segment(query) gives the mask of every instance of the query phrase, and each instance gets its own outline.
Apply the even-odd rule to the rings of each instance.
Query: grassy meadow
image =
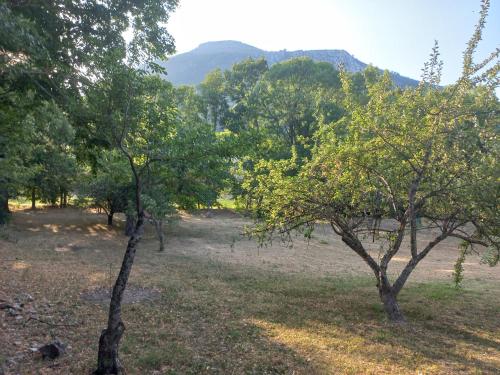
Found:
[[[152,228],[148,227],[145,239],[139,250],[130,281],[130,288],[139,287],[159,292],[159,298],[124,305],[123,312],[126,329],[121,348],[121,358],[129,374],[493,374],[500,368],[500,274],[471,258],[466,264],[465,280],[461,289],[455,288],[450,280],[454,246],[443,246],[421,267],[427,270],[416,274],[401,294],[400,301],[408,320],[407,325],[393,325],[387,322],[372,278],[366,266],[330,233],[318,231],[308,244],[298,237],[292,248],[282,246],[278,241],[271,246],[258,249],[254,242],[240,236],[243,226],[251,222],[244,217],[225,209],[182,214],[181,219],[167,229],[167,251],[159,253]],[[105,216],[87,211],[45,208],[36,211],[18,210],[0,239],[0,298],[9,300],[28,292],[34,300],[24,307],[36,313],[23,313],[21,318],[11,317],[2,309],[0,359],[6,374],[87,374],[95,367],[98,336],[106,321],[107,304],[84,301],[81,294],[112,285],[126,244],[121,220],[112,228],[105,226]],[[29,350],[35,345],[45,343],[57,337],[68,345],[67,353],[54,361],[42,361]],[[343,255],[337,264],[334,255]]]

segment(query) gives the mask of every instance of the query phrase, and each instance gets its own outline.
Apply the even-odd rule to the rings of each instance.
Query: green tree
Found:
[[[179,115],[182,122],[195,123],[204,122],[207,117],[207,109],[204,101],[202,97],[197,92],[195,87],[189,86],[182,86],[177,88],[176,87],[174,94],[176,98],[176,105],[179,111]]]
[[[107,224],[113,226],[113,217],[115,213],[126,213],[129,207],[129,202],[133,187],[128,164],[121,154],[114,149],[109,151],[103,151],[98,159],[94,171],[88,171],[85,177],[81,179],[80,186],[78,191],[80,198],[90,198],[93,206],[101,208],[107,214]]]
[[[291,230],[302,228],[306,236],[310,236],[316,222],[327,223],[346,245],[362,258],[374,273],[380,298],[390,320],[398,322],[405,320],[396,298],[414,269],[438,244],[450,237],[460,238],[467,246],[481,246],[487,249],[491,263],[498,262],[499,246],[498,219],[499,195],[497,175],[499,103],[494,91],[498,84],[499,63],[490,65],[499,55],[499,49],[479,63],[474,63],[472,57],[480,39],[489,3],[484,1],[480,21],[464,55],[463,74],[455,84],[445,88],[439,88],[441,68],[437,46],[433,50],[430,61],[425,67],[422,81],[418,88],[402,90],[394,87],[387,73],[375,80],[367,81],[367,102],[363,103],[353,91],[353,80],[346,74],[341,75],[347,114],[336,123],[324,123],[317,135],[317,144],[312,152],[312,157],[304,163],[297,157],[287,160],[260,162],[257,193],[258,197],[256,208],[265,220],[255,229],[264,239],[276,232],[288,237]],[[411,258],[399,274],[389,272],[390,261],[402,250],[403,241],[408,238]],[[437,233],[431,241],[423,243],[417,232],[431,227]],[[368,241],[377,241],[380,246],[378,257],[367,249]]]
[[[199,86],[200,95],[207,109],[206,116],[207,114],[206,120],[212,124],[214,130],[221,130],[223,126],[225,116],[226,116],[228,108],[228,104],[225,91],[225,83],[224,76],[220,69],[217,69],[209,73],[208,73],[203,82]]]
[[[330,122],[339,118],[342,112],[336,103],[335,95],[340,89],[340,79],[337,71],[329,63],[317,63],[308,58],[297,58],[285,62],[273,65],[259,83],[256,89],[257,105],[259,113],[261,127],[265,127],[269,137],[273,137],[276,143],[277,156],[281,158],[284,152],[289,158],[292,147],[302,156],[307,155],[307,150],[312,142],[312,137],[321,119]]]
[[[251,93],[246,112],[254,118],[238,134],[240,145],[240,155],[234,167],[235,183],[232,190],[234,196],[244,196],[247,206],[255,199],[254,190],[258,184],[259,172],[255,169],[259,160],[276,160],[287,159],[295,155],[298,161],[305,157],[309,157],[311,148],[314,143],[313,137],[321,122],[330,122],[339,119],[343,113],[339,74],[329,63],[317,63],[307,58],[298,58],[274,65],[257,80],[249,80],[256,83]]]
[[[25,113],[31,110],[31,95],[19,95],[16,91],[4,96],[0,96],[1,107],[0,114],[0,124],[1,128],[0,135],[0,225],[5,224],[9,217],[9,197],[15,196],[20,190],[23,184],[27,179],[28,175],[28,171],[23,162],[23,155],[28,151],[26,145],[22,140],[30,138],[31,133],[30,122],[24,121],[24,117],[19,113]]]
[[[98,364],[96,374],[118,373],[121,368],[118,356],[119,343],[125,328],[121,318],[121,303],[138,245],[142,237],[147,213],[144,202],[145,197],[157,197],[149,192],[156,190],[156,180],[153,171],[157,165],[169,160],[172,156],[169,146],[171,138],[175,136],[175,125],[177,117],[172,86],[168,83],[155,76],[147,76],[131,68],[122,65],[118,66],[110,66],[108,74],[89,93],[89,105],[96,114],[95,127],[114,149],[119,151],[129,166],[129,171],[132,182],[132,198],[136,219],[135,226],[129,240],[120,271],[113,289],[109,312],[107,328],[103,330],[99,341]]]
[[[23,185],[22,156],[30,151],[30,145],[25,142],[26,137],[17,137],[21,131],[28,135],[37,131],[32,128],[16,128],[13,124],[29,124],[23,119],[44,101],[55,101],[60,108],[70,115],[70,122],[75,124],[77,143],[92,144],[85,120],[81,118],[81,92],[102,76],[110,63],[126,62],[135,66],[145,66],[154,70],[159,68],[155,61],[174,51],[173,40],[164,27],[170,13],[177,4],[177,0],[86,1],[82,0],[69,2],[65,0],[45,1],[25,1],[1,0],[0,5],[0,101],[0,116],[4,121],[0,122],[1,143],[10,145],[3,148],[3,168],[0,180],[0,224],[7,215],[9,194],[14,196]],[[132,30],[132,40],[127,43],[123,36],[126,30]]]
[[[71,145],[74,139],[75,133],[67,117],[54,102],[50,101],[41,103],[32,113],[27,114],[23,121],[26,128],[31,130],[23,140],[24,144],[22,157],[26,173],[24,185],[27,197],[31,197],[33,210],[37,197],[55,206],[60,197],[60,205],[64,206],[67,200],[67,196],[71,189],[77,168],[76,162],[71,149]]]
[[[180,112],[174,125],[174,135],[166,141],[164,147],[169,150],[168,155],[159,163],[152,166],[148,186],[145,190],[147,203],[146,207],[147,215],[154,225],[156,229],[160,243],[160,251],[164,250],[164,241],[162,228],[164,221],[172,218],[176,211],[175,207],[186,209],[193,209],[201,205],[210,207],[215,204],[220,193],[227,185],[227,181],[230,181],[229,165],[233,150],[232,136],[226,132],[215,132],[211,125],[197,119],[193,123]]]
[[[225,92],[228,100],[229,106],[228,112],[225,119],[225,127],[235,132],[241,132],[250,128],[258,128],[258,107],[256,106],[257,98],[256,88],[258,83],[268,70],[268,65],[265,59],[261,58],[256,60],[252,59],[248,59],[233,65],[231,69],[224,72],[225,84]]]

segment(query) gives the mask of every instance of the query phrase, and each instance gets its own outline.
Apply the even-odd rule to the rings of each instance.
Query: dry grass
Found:
[[[291,249],[278,244],[258,250],[255,243],[238,237],[247,219],[225,211],[183,215],[182,220],[168,229],[167,251],[159,254],[152,230],[148,231],[139,251],[130,282],[134,285],[161,291],[159,300],[124,306],[124,319],[127,327],[122,346],[122,359],[129,374],[381,374],[406,373],[441,374],[474,373],[496,374],[500,366],[500,270],[481,265],[473,257],[467,262],[464,287],[458,291],[451,285],[450,276],[456,253],[456,243],[448,242],[438,248],[414,275],[399,298],[410,324],[395,327],[386,322],[368,268],[326,229],[319,230],[308,244],[299,239]],[[95,364],[98,335],[105,324],[107,306],[84,302],[80,297],[82,292],[109,286],[116,275],[127,240],[121,234],[121,222],[113,229],[106,227],[104,216],[70,209],[45,209],[36,212],[17,211],[4,239],[0,239],[0,298],[10,298],[27,292],[35,298],[30,305],[46,323],[8,316],[4,309],[0,316],[0,361],[17,356],[16,364],[6,368],[6,374],[89,374]],[[43,362],[29,353],[29,347],[50,341],[55,336],[70,344],[67,354],[53,362]],[[404,253],[398,260],[403,265]]]

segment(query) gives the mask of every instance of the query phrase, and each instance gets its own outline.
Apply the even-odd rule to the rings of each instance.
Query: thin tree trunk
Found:
[[[163,224],[163,220],[157,220],[153,219],[154,221],[155,226],[157,234],[159,241],[159,250],[160,252],[164,251],[164,243]]]
[[[126,236],[131,236],[133,232],[134,228],[134,222],[135,220],[133,215],[126,214],[126,218],[125,233]]]
[[[36,209],[36,190],[33,186],[31,193],[31,209],[34,210]]]
[[[129,240],[120,271],[113,289],[110,305],[107,328],[102,331],[99,341],[98,360],[97,368],[94,372],[95,375],[118,374],[122,373],[122,368],[118,354],[120,340],[126,327],[121,318],[121,305],[124,293],[132,267],[138,244],[142,238],[144,226],[144,221],[143,212],[139,216],[133,232]]]
[[[0,189],[0,225],[4,224],[7,222],[10,212],[8,203],[9,197],[7,189]]]
[[[2,200],[2,204],[3,211],[4,211],[9,214],[11,212],[9,206],[9,198],[8,193],[4,193],[6,194],[0,198]]]
[[[113,224],[113,217],[114,213],[112,210],[107,216],[107,224],[108,226],[112,226]]]
[[[63,207],[66,208],[67,206],[67,193],[68,192],[64,191],[63,198]]]
[[[62,208],[63,208],[63,193],[62,188],[60,192],[59,203],[59,207]]]

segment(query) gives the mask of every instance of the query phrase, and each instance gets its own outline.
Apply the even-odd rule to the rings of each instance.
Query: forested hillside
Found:
[[[349,72],[360,72],[368,66],[343,50],[329,50],[265,51],[237,41],[205,42],[191,51],[173,56],[160,64],[166,68],[168,74],[167,79],[175,85],[197,85],[202,81],[206,74],[215,69],[228,70],[235,64],[249,58],[264,58],[270,65],[299,57],[307,57],[317,62],[326,62],[338,69],[341,64]],[[402,76],[395,72],[391,72],[391,77],[398,86],[415,86],[418,82],[413,79]]]

